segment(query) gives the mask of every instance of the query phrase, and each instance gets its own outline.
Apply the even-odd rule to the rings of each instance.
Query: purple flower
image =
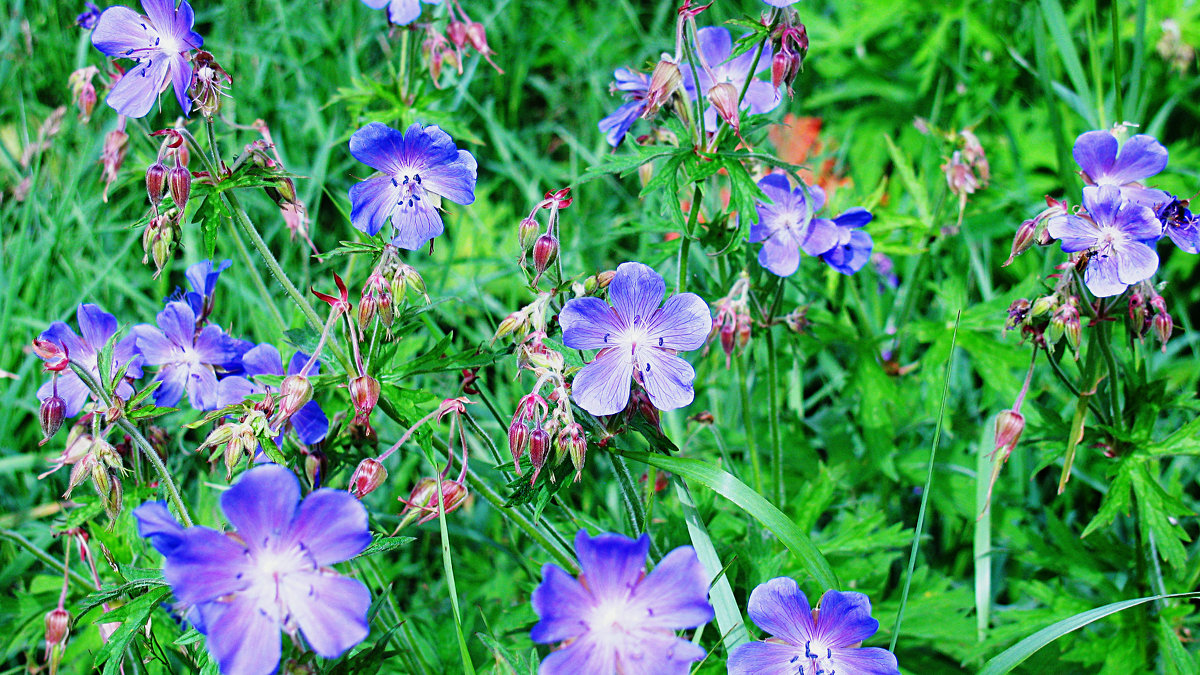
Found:
[[[897,289],[899,286],[899,279],[894,270],[894,262],[886,255],[882,253],[872,253],[871,260],[875,268],[876,273],[882,278],[878,288],[880,294],[884,293],[887,288]]]
[[[873,241],[869,234],[860,229],[872,220],[872,214],[861,207],[855,207],[839,215],[831,221],[824,219],[815,219],[814,224],[820,222],[829,223],[835,227],[838,234],[835,246],[821,255],[822,259],[832,268],[845,275],[852,275],[863,267],[870,258],[873,247]]]
[[[390,217],[395,233],[392,244],[408,250],[415,250],[444,231],[437,198],[443,198],[462,205],[473,203],[477,171],[476,159],[468,152],[457,148],[450,136],[436,126],[423,127],[414,123],[404,133],[377,122],[372,122],[353,134],[348,145],[355,158],[384,174],[355,184],[349,191],[352,207],[351,219],[354,227],[374,237]]]
[[[644,534],[636,540],[612,533],[589,537],[583,529],[576,535],[575,544],[582,572],[578,581],[553,563],[542,566],[543,580],[530,598],[539,620],[530,633],[533,641],[540,643],[569,642],[542,661],[539,675],[628,673],[687,674],[691,663],[705,658],[704,649],[675,635],[676,630],[694,628],[712,620],[715,612],[707,600],[708,578],[692,546],[679,547],[667,554],[649,575],[644,574],[649,537]]]
[[[163,382],[154,392],[155,404],[161,406],[176,406],[186,388],[190,405],[197,410],[213,410],[218,408],[218,386],[216,369],[227,371],[240,369],[242,356],[250,344],[227,336],[218,326],[209,325],[197,331],[195,313],[189,304],[176,301],[170,303],[156,316],[158,327],[142,324],[134,327],[138,345],[145,357],[146,364],[162,366],[154,380]]]
[[[642,263],[626,262],[619,266],[609,286],[610,306],[598,298],[586,297],[569,300],[559,315],[564,345],[576,349],[600,349],[595,359],[576,374],[572,387],[575,402],[593,415],[615,414],[625,408],[630,397],[631,379],[636,379],[647,392],[653,405],[660,410],[676,409],[692,403],[695,372],[689,363],[676,355],[677,351],[690,351],[702,346],[711,327],[710,309],[700,297],[692,293],[677,294],[660,307],[665,291],[664,281],[658,273]]]
[[[221,273],[232,265],[232,261],[227,259],[216,265],[210,260],[203,260],[188,267],[185,276],[192,290],[183,296],[192,308],[197,317],[201,320],[212,312],[215,287]]]
[[[1047,220],[1047,233],[1061,241],[1063,252],[1091,251],[1084,276],[1086,286],[1096,297],[1107,297],[1119,294],[1130,285],[1149,278],[1157,271],[1159,261],[1156,252],[1147,242],[1152,243],[1162,236],[1163,228],[1151,209],[1123,198],[1121,189],[1113,186],[1092,187],[1083,189],[1083,203],[1089,217],[1066,213],[1053,216]]]
[[[310,356],[299,351],[294,354],[285,373],[280,352],[272,344],[261,344],[243,353],[242,362],[245,376],[231,376],[223,378],[218,384],[218,408],[241,403],[250,395],[271,392],[277,393],[280,388],[253,382],[249,379],[259,375],[283,376],[300,372]],[[308,446],[324,440],[328,431],[329,420],[318,402],[310,400],[288,419],[288,424],[294,428],[300,441]],[[319,372],[320,364],[318,359],[308,373],[313,376]],[[276,439],[277,446],[282,443],[283,429]]]
[[[203,38],[193,31],[194,12],[186,0],[181,0],[179,7],[175,7],[174,0],[143,0],[144,16],[122,6],[108,7],[97,20],[92,35],[93,45],[101,52],[113,58],[129,58],[135,60],[135,66],[126,72],[109,93],[106,102],[119,113],[128,117],[141,118],[149,113],[160,93],[169,83],[173,85],[177,99],[185,115],[190,111],[190,101],[187,94],[192,78],[192,67],[186,52],[203,46]]]
[[[87,30],[92,30],[102,11],[92,2],[87,1],[84,3],[86,8],[84,12],[78,15],[76,19],[76,25],[81,28]]]
[[[787,176],[773,173],[766,176],[758,182],[758,186],[772,202],[756,202],[758,218],[751,226],[749,242],[762,242],[764,246],[759,253],[758,260],[763,267],[779,276],[789,276],[797,271],[800,257],[799,250],[814,256],[822,255],[839,243],[840,228],[828,219],[814,219],[812,215],[824,205],[825,193],[819,186],[808,187],[800,186],[792,190]]]
[[[105,312],[94,304],[80,304],[77,309],[77,320],[80,330],[79,336],[65,323],[60,321],[52,323],[39,337],[55,344],[66,351],[70,359],[80,364],[99,382],[98,354],[117,331],[117,323],[114,316]],[[65,401],[65,416],[70,417],[78,415],[91,395],[89,388],[73,370],[68,369],[57,375],[57,385],[52,381],[44,383],[37,392],[38,400],[44,400],[50,397],[57,386],[58,395]],[[142,376],[143,357],[137,347],[135,335],[130,334],[118,341],[114,347],[110,377],[114,377],[124,369],[126,377],[135,379]],[[117,385],[116,394],[127,401],[134,393],[133,387],[124,380]]]
[[[778,7],[780,8],[789,6],[794,4],[799,0],[764,0],[765,3],[773,7]]]
[[[419,17],[421,12],[420,3],[422,1],[428,4],[437,4],[441,0],[362,0],[365,4],[372,9],[380,9],[388,5],[388,18],[390,23],[397,25],[406,25],[414,21]]]
[[[642,115],[646,107],[646,99],[650,83],[650,76],[628,68],[618,68],[614,73],[614,82],[611,89],[614,93],[621,92],[627,102],[611,114],[600,121],[598,125],[600,130],[605,133],[607,142],[615,148],[620,146],[626,134],[636,119]]]
[[[1073,150],[1074,158],[1083,171],[1084,179],[1089,185],[1119,187],[1125,199],[1152,208],[1158,208],[1170,200],[1170,195],[1162,190],[1144,188],[1141,181],[1160,173],[1168,164],[1168,151],[1153,137],[1141,134],[1132,136],[1118,150],[1118,139],[1109,130],[1083,132],[1076,140]]]
[[[755,50],[751,50],[731,59],[732,39],[729,30],[719,27],[705,27],[697,31],[697,50],[707,69],[698,63],[699,92],[690,67],[681,67],[684,85],[692,100],[705,96],[714,85],[726,82],[733,84],[740,93],[748,80],[752,80],[739,107],[754,114],[766,113],[778,106],[782,99],[779,91],[771,83],[751,78],[770,68],[773,56],[770,47],[765,48],[754,72],[750,72],[755,56]],[[718,118],[715,107],[709,106],[705,112],[705,130],[716,131]]]
[[[817,673],[845,675],[900,675],[895,655],[883,648],[860,648],[858,644],[877,633],[879,622],[872,618],[869,598],[860,593],[829,590],[821,598],[818,609],[815,613],[793,579],[780,576],[754,588],[749,601],[748,612],[756,625],[774,636],[770,641],[752,642],[740,645],[731,652],[727,663],[729,675],[813,675]]]
[[[221,507],[237,535],[227,534],[204,527],[182,528],[162,502],[147,502],[134,510],[139,532],[166,558],[162,573],[182,606],[190,607],[186,616],[207,639],[207,647],[224,674],[263,675],[276,672],[281,653],[280,629],[294,636],[298,629],[314,652],[326,658],[335,658],[363,640],[368,634],[369,591],[361,582],[338,575],[328,566],[352,558],[371,543],[366,510],[349,492],[320,488],[301,500],[299,482],[286,467],[270,464],[247,470],[236,484],[221,496]]]
[[[1188,201],[1171,196],[1169,201],[1156,211],[1156,215],[1163,224],[1165,232],[1176,245],[1185,252],[1193,254],[1200,253],[1200,224],[1188,208]]]

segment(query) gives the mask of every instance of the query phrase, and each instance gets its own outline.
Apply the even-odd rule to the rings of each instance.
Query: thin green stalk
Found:
[[[778,284],[775,298],[768,311],[766,331],[767,367],[766,385],[768,393],[768,419],[777,504],[778,508],[783,509],[786,499],[782,442],[779,424],[780,413],[777,372],[778,368],[773,329],[771,322],[775,310],[775,306],[781,298],[784,287],[782,281]]]
[[[287,325],[281,313],[276,305],[272,300],[261,274],[251,258],[249,252],[241,238],[240,233],[234,225],[232,220],[228,220],[235,246],[245,265],[251,272],[251,278],[255,288],[263,300],[263,305],[265,305],[276,322],[282,329],[286,329]]]
[[[754,438],[751,402],[749,393],[748,374],[746,362],[749,358],[748,354],[743,354],[736,359],[737,369],[736,375],[740,385],[740,394],[743,423],[745,434],[745,453],[749,456],[755,481],[755,489],[760,494],[764,494],[762,471]]]
[[[470,675],[474,675],[475,671],[463,633],[462,621],[457,594],[453,565],[449,543],[449,537],[446,523],[445,506],[442,489],[442,481],[435,481],[437,488],[438,518],[441,536],[441,548],[443,560],[451,602],[456,634],[463,666],[463,672]]]
[[[691,242],[698,218],[702,194],[701,186],[697,184],[694,189],[692,202],[686,226],[686,231],[680,239],[681,241],[678,258],[678,273],[676,294],[685,292],[690,248]]]
[[[1108,372],[1109,413],[1112,423],[1119,426],[1122,420],[1121,409],[1119,402],[1119,384],[1120,378],[1117,364],[1111,346],[1111,339],[1112,323],[1107,321],[1100,321],[1097,325],[1096,337],[1098,338],[1098,345],[1105,360]]]
[[[63,562],[55,558],[19,533],[8,529],[0,529],[0,539],[4,539],[25,550],[46,564],[64,573],[75,583],[90,592],[94,587],[87,578],[65,566]]]
[[[467,480],[473,490],[479,494],[507,519],[523,531],[557,561],[565,570],[578,570],[578,565],[566,550],[539,530],[537,526],[518,509],[514,508],[506,508],[504,499],[484,480],[473,470],[473,469],[468,468]]]
[[[1124,104],[1122,83],[1121,56],[1121,47],[1119,29],[1119,2],[1112,2],[1110,6],[1110,20],[1112,36],[1112,48],[1113,52],[1112,65],[1113,84],[1115,97],[1115,111],[1116,121],[1120,122],[1124,112]]]
[[[629,518],[633,536],[636,537],[647,531],[646,522],[646,513],[627,466],[619,455],[608,453],[617,479],[618,486],[625,504],[625,509]]]

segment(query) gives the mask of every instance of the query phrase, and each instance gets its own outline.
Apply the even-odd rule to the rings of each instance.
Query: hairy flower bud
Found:
[[[1008,318],[1005,323],[1005,330],[1013,329],[1025,323],[1029,316],[1031,304],[1027,299],[1019,298],[1012,303],[1007,311]]]
[[[586,437],[581,426],[576,421],[566,426],[560,435],[559,441],[560,445],[565,446],[572,463],[576,470],[574,481],[579,482],[586,457],[587,443]]]
[[[43,435],[43,439],[39,442],[39,446],[45,444],[56,434],[63,424],[65,413],[65,400],[55,392],[41,403],[39,413],[39,419]]]
[[[1013,262],[1014,258],[1027,250],[1037,241],[1038,221],[1035,219],[1029,219],[1021,223],[1016,232],[1012,245],[1009,257],[1001,266],[1005,267],[1009,265]]]
[[[1052,312],[1056,309],[1057,304],[1055,295],[1048,295],[1039,297],[1033,302],[1028,312],[1028,316],[1033,317],[1038,317],[1043,316]]]
[[[546,462],[550,448],[551,442],[550,434],[541,426],[537,426],[530,435],[529,442],[530,459],[533,466],[534,470],[530,483],[532,485]]]
[[[1173,321],[1171,316],[1165,312],[1157,312],[1152,319],[1152,328],[1161,344],[1162,351],[1166,353],[1166,345],[1173,331]]]
[[[455,47],[462,49],[467,43],[467,25],[461,21],[456,19],[449,22],[446,29],[446,36]]]
[[[549,234],[544,234],[537,238],[533,248],[533,259],[535,271],[538,279],[545,271],[557,258],[559,251],[559,242],[555,237]]]
[[[147,168],[145,176],[146,187],[149,199],[156,213],[164,195],[168,170],[160,161],[157,161]]]
[[[380,384],[376,379],[368,375],[363,375],[352,378],[349,383],[349,391],[356,414],[354,420],[354,424],[368,424],[370,416],[379,399],[380,393]]]
[[[997,416],[996,421],[994,443],[994,452],[1003,450],[1005,458],[1011,453],[1019,439],[1025,427],[1025,421],[1022,414],[1014,410],[1004,410]]]
[[[508,430],[508,439],[514,463],[514,467],[517,473],[521,475],[520,459],[523,455],[528,444],[530,434],[527,425],[520,421],[514,421],[510,426]]]
[[[382,464],[374,458],[366,458],[359,463],[350,480],[349,492],[360,499],[376,489],[387,479],[388,473]]]
[[[170,169],[167,177],[170,194],[181,215],[185,210],[190,193],[192,177],[190,172],[183,166],[178,164]]]
[[[1130,294],[1128,304],[1128,315],[1133,329],[1139,336],[1143,334],[1145,324],[1148,312],[1147,313],[1146,303],[1142,294],[1138,292],[1134,292]]]
[[[528,250],[534,243],[540,230],[540,226],[536,219],[530,216],[521,221],[518,228],[518,243],[522,252]]]
[[[660,108],[670,100],[682,83],[682,74],[677,63],[670,58],[664,57],[659,62],[652,73],[645,100],[645,107],[641,116],[645,119],[652,119],[658,112]]]
[[[62,607],[58,607],[46,614],[44,618],[45,637],[46,647],[43,660],[49,663],[51,673],[55,672],[70,631],[71,621],[71,614]]]
[[[719,117],[727,123],[736,131],[740,129],[740,124],[738,108],[738,101],[740,93],[736,85],[728,82],[721,82],[710,88],[707,94],[708,101],[713,105]]]
[[[129,138],[126,132],[119,128],[111,131],[106,136],[101,156],[101,162],[103,166],[103,178],[105,182],[105,186],[102,196],[102,201],[107,202],[107,192],[110,185],[114,182],[126,156]]]
[[[360,339],[364,338],[366,329],[374,318],[378,307],[378,301],[375,295],[372,291],[365,291],[361,297],[359,305],[358,316],[358,322],[361,335]]]
[[[302,407],[312,399],[313,391],[312,385],[305,376],[298,374],[287,376],[280,384],[280,402],[279,415],[276,425],[281,424],[292,416]]]

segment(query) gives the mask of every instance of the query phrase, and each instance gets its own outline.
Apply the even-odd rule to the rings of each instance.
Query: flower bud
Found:
[[[1038,297],[1032,304],[1028,312],[1028,316],[1033,317],[1041,317],[1054,311],[1056,307],[1056,297],[1052,295]]]
[[[366,458],[359,463],[350,480],[349,493],[360,499],[376,489],[387,479],[388,473],[380,462],[372,458]]]
[[[154,234],[150,252],[153,261],[156,267],[155,278],[165,269],[174,251],[175,241],[174,228],[168,225],[160,225]]]
[[[326,455],[321,451],[317,449],[310,449],[304,455],[305,474],[314,490],[321,488],[326,471],[327,463]]]
[[[209,52],[201,50],[193,57],[193,74],[190,91],[191,98],[202,115],[212,119],[219,111],[225,91],[232,83],[232,77],[213,59],[213,55]]]
[[[1005,330],[1013,329],[1025,323],[1030,313],[1031,304],[1027,299],[1019,298],[1012,303],[1007,311],[1008,317],[1005,323]]]
[[[1038,221],[1035,218],[1023,221],[1018,228],[1014,237],[1009,258],[1000,266],[1005,267],[1011,264],[1015,257],[1029,249],[1037,240]]]
[[[604,289],[608,287],[615,275],[615,271],[611,270],[607,270],[596,275],[598,289]]]
[[[466,24],[458,20],[453,20],[447,25],[446,36],[458,49],[462,49],[467,43],[467,28]]]
[[[368,290],[361,296],[358,313],[358,321],[360,332],[364,334],[360,338],[365,337],[365,333],[366,329],[374,318],[378,307],[378,302],[374,293]]]
[[[1063,315],[1064,327],[1063,333],[1072,349],[1078,353],[1081,337],[1081,325],[1079,320],[1078,311],[1073,305],[1067,304],[1059,312]]]
[[[515,333],[520,336],[525,334],[529,329],[528,319],[525,313],[520,311],[512,313],[502,320],[498,327],[492,342],[511,333]]]
[[[378,381],[369,375],[363,375],[352,378],[349,383],[349,391],[356,414],[354,420],[355,424],[368,424],[370,416],[379,399],[380,393],[380,385]]]
[[[514,421],[510,426],[508,430],[508,438],[516,472],[521,475],[520,459],[524,453],[529,440],[529,430],[526,424],[521,421]]]
[[[518,232],[518,242],[522,252],[528,250],[534,243],[540,230],[540,226],[537,220],[531,216],[522,220],[519,225]]]
[[[1163,353],[1165,353],[1167,343],[1170,338],[1173,331],[1173,321],[1170,315],[1165,312],[1157,312],[1152,319],[1152,328],[1161,344]]]
[[[276,424],[281,424],[292,416],[312,398],[313,392],[312,385],[305,376],[298,374],[287,376],[280,384],[280,399],[279,417]]]
[[[539,278],[545,271],[557,258],[559,251],[559,243],[557,239],[549,234],[544,234],[537,238],[533,248],[533,260],[536,273]]]
[[[740,128],[738,108],[738,100],[740,93],[736,85],[728,82],[717,83],[707,93],[708,100],[715,109],[719,117],[727,123],[736,131]]]
[[[997,416],[996,421],[994,443],[994,452],[1004,451],[1004,456],[1007,457],[1015,447],[1025,427],[1025,421],[1022,414],[1014,410],[1005,410]]]
[[[534,470],[530,483],[532,485],[546,462],[551,442],[550,434],[540,425],[530,434],[529,441],[530,460]]]
[[[801,55],[790,50],[783,50],[774,55],[771,68],[773,86],[777,89],[781,86],[786,86],[790,98],[795,95],[792,86],[800,71],[803,61]]]
[[[394,322],[395,317],[393,300],[391,292],[385,288],[379,295],[377,302],[378,312],[381,321],[386,327],[390,328]]]
[[[729,367],[732,354],[735,348],[736,330],[736,326],[734,321],[727,321],[721,327],[719,333],[721,346],[727,357],[727,368]]]
[[[63,424],[65,413],[65,400],[59,396],[56,389],[52,395],[41,402],[39,413],[39,419],[43,435],[43,439],[39,442],[39,446],[45,444],[56,434]]]
[[[71,614],[61,606],[45,614],[44,618],[46,651],[43,660],[49,661],[52,650],[64,647],[70,631],[71,621]]]
[[[746,314],[740,314],[737,318],[737,344],[740,350],[744,350],[747,345],[751,335],[752,325],[752,320],[750,316]]]
[[[265,190],[275,203],[281,207],[286,204],[298,204],[295,185],[291,178],[286,176],[278,176],[271,179],[272,185],[265,186]]]
[[[651,77],[645,100],[645,107],[641,116],[645,119],[652,119],[658,112],[661,107],[668,102],[682,83],[682,74],[677,64],[670,59],[663,57],[656,66]]]
[[[565,427],[560,437],[560,445],[565,445],[573,465],[576,469],[575,482],[579,482],[585,461],[587,446],[587,441],[582,428],[578,423],[573,422]]]
[[[145,176],[146,186],[149,199],[156,213],[159,205],[163,199],[168,171],[167,167],[160,162],[162,161],[157,161],[147,168]]]
[[[110,185],[115,181],[128,149],[128,134],[121,129],[115,129],[106,135],[101,157],[101,162],[103,166],[103,175],[105,186],[101,201],[107,202],[107,191]]]
[[[1147,315],[1146,303],[1141,293],[1137,292],[1130,293],[1128,304],[1128,315],[1134,331],[1141,335],[1143,332]]]
[[[192,177],[190,172],[183,166],[178,164],[170,169],[167,177],[169,189],[172,199],[179,210],[181,215],[184,213],[190,192]]]

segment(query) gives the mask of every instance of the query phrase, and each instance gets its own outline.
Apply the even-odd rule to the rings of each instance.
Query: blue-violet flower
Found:
[[[1148,279],[1157,271],[1159,259],[1152,245],[1163,233],[1163,226],[1150,208],[1124,199],[1120,188],[1112,186],[1090,186],[1083,189],[1083,202],[1087,216],[1064,213],[1048,218],[1046,227],[1049,234],[1060,240],[1063,252],[1090,251],[1084,276],[1085,285],[1096,297],[1107,297],[1120,294],[1130,285]]]
[[[162,573],[182,606],[189,608],[186,617],[207,639],[207,647],[225,675],[267,675],[277,670],[281,654],[280,629],[294,636],[299,630],[310,647],[324,658],[335,658],[363,640],[369,633],[367,617],[371,594],[362,582],[339,575],[328,567],[356,556],[372,542],[366,510],[348,491],[318,488],[301,501],[299,480],[284,466],[269,464],[249,469],[221,498],[222,509],[236,532],[225,534],[207,527],[181,527],[163,502],[147,502],[134,510],[139,532],[166,558]]]
[[[628,131],[636,119],[642,115],[646,108],[646,100],[650,84],[650,76],[628,68],[618,68],[614,73],[614,81],[611,87],[613,93],[621,92],[627,102],[598,123],[599,130],[604,132],[608,143],[613,147],[619,147]]]
[[[218,408],[218,396],[217,369],[227,372],[241,368],[242,354],[249,348],[250,344],[227,336],[219,326],[209,325],[197,331],[195,313],[188,303],[173,301],[157,314],[157,326],[142,324],[134,327],[138,346],[144,355],[146,364],[162,366],[154,380],[163,382],[153,394],[157,406],[176,406],[186,389],[190,405],[197,410],[213,410]]]
[[[437,197],[462,205],[473,203],[477,172],[477,160],[468,152],[457,148],[450,136],[436,126],[411,125],[404,133],[377,122],[373,122],[354,133],[349,142],[350,152],[360,161],[385,174],[355,184],[349,191],[352,207],[351,219],[354,227],[374,237],[390,217],[395,232],[392,244],[408,250],[415,250],[444,231]]]
[[[364,4],[373,9],[381,9],[386,6],[388,7],[388,19],[391,24],[398,25],[406,25],[416,20],[420,15],[421,11],[420,2],[424,2],[428,4],[436,4],[442,0],[363,0]]]
[[[733,43],[730,31],[721,27],[706,27],[697,30],[697,49],[703,62],[698,70],[699,91],[690,67],[681,68],[684,86],[693,101],[706,96],[716,84],[731,83],[740,94],[749,78],[750,83],[741,102],[740,109],[756,114],[770,112],[782,102],[780,91],[769,82],[755,79],[754,76],[770,68],[773,54],[769,46],[765,48],[753,73],[751,71],[755,58],[755,49],[731,58]],[[710,105],[705,112],[705,129],[711,133],[717,129],[718,115],[715,107]]]
[[[832,268],[845,275],[852,275],[863,267],[870,258],[873,248],[873,240],[869,234],[860,229],[872,220],[873,215],[862,207],[855,207],[837,216],[831,221],[824,219],[815,219],[814,223],[820,221],[829,223],[835,226],[838,234],[835,246],[821,255],[822,259]]]
[[[64,322],[56,321],[40,334],[40,339],[54,343],[64,350],[70,359],[80,364],[99,382],[98,355],[117,330],[118,326],[114,316],[105,312],[95,304],[80,304],[77,309],[77,320],[80,331],[79,336]],[[44,401],[54,393],[55,389],[64,402],[64,413],[66,417],[73,417],[79,414],[91,394],[90,390],[75,372],[68,368],[57,375],[57,383],[50,381],[43,384],[37,392],[38,399]],[[114,345],[110,377],[114,377],[123,370],[125,378],[135,379],[142,376],[143,357],[138,349],[135,335],[129,334]],[[124,378],[117,386],[116,395],[127,401],[133,394],[135,390]]]
[[[530,598],[539,620],[530,633],[533,641],[540,643],[567,642],[541,662],[540,675],[643,673],[687,675],[691,663],[705,658],[702,647],[674,635],[676,630],[695,628],[713,619],[714,611],[707,599],[708,578],[692,546],[679,547],[667,554],[649,575],[644,572],[650,537],[644,534],[636,540],[612,532],[590,537],[581,529],[574,541],[582,572],[577,580],[553,563],[542,566],[543,580]]]
[[[793,579],[780,576],[753,589],[748,605],[748,612],[755,624],[773,636],[770,640],[742,644],[731,652],[727,663],[729,675],[900,675],[896,658],[889,650],[858,646],[878,631],[878,621],[871,617],[870,601],[865,594],[830,590],[822,596],[817,610],[813,610]]]
[[[1125,199],[1156,209],[1170,201],[1170,195],[1162,190],[1146,188],[1140,182],[1161,172],[1168,164],[1168,150],[1151,136],[1142,134],[1132,136],[1120,146],[1117,138],[1112,132],[1105,130],[1084,132],[1077,139],[1073,148],[1073,157],[1082,170],[1084,180],[1090,185],[1119,187]]]
[[[251,395],[269,392],[278,393],[279,388],[251,381],[257,375],[283,376],[300,373],[310,356],[299,351],[294,354],[285,373],[280,353],[273,345],[264,343],[246,351],[242,357],[244,376],[229,376],[221,379],[218,385],[218,408],[238,404]],[[318,443],[326,437],[329,425],[328,418],[317,401],[309,400],[287,419],[287,423],[295,430],[300,441],[307,445]],[[318,359],[309,370],[309,375],[316,375],[320,369],[320,363]],[[282,428],[276,440],[277,445],[281,443],[284,430]]]
[[[559,315],[564,345],[576,349],[600,349],[595,359],[576,374],[572,387],[573,398],[581,407],[594,415],[614,414],[624,409],[629,401],[632,378],[637,380],[647,392],[653,405],[660,410],[676,409],[690,404],[693,399],[694,368],[675,353],[701,348],[712,326],[709,307],[697,294],[685,293],[671,297],[660,307],[665,291],[664,279],[648,266],[633,261],[619,265],[609,286],[610,306],[598,298],[586,297],[569,300]]]
[[[208,317],[212,310],[216,284],[222,272],[231,266],[232,261],[227,259],[215,265],[212,260],[203,260],[188,267],[184,275],[192,290],[184,296],[198,318]]]
[[[802,185],[792,191],[787,175],[772,173],[759,180],[758,185],[771,202],[756,202],[757,221],[751,225],[749,242],[763,242],[758,258],[762,266],[778,276],[789,276],[798,270],[801,250],[810,255],[818,256],[830,250],[839,243],[840,229],[830,220],[813,218],[813,214],[823,206],[825,201],[824,191],[818,186],[807,187]]]

